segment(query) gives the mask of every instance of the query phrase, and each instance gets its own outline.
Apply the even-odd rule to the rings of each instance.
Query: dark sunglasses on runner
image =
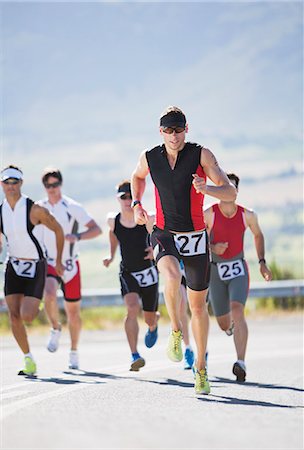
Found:
[[[162,127],[162,130],[167,134],[173,134],[174,130],[177,134],[184,132],[182,131],[185,131],[185,127],[179,126],[175,126],[177,127]]]
[[[15,185],[19,183],[21,181],[17,179],[6,179],[8,180],[4,180],[3,183],[9,185]]]
[[[130,194],[124,194],[119,197],[123,200],[128,200],[126,199],[130,200],[132,198]]]
[[[59,181],[52,183],[45,183],[44,185],[46,189],[55,188],[61,185],[61,182]]]

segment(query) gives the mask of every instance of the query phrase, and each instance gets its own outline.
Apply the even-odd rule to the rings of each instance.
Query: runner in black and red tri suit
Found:
[[[127,309],[127,315],[125,321],[125,329],[130,348],[132,354],[130,371],[136,371],[145,365],[145,360],[139,353],[137,349],[139,329],[137,318],[140,311],[140,298],[142,302],[144,318],[148,326],[147,332],[145,336],[145,343],[148,348],[152,347],[156,342],[158,335],[158,331],[157,322],[159,317],[158,308],[158,272],[153,259],[153,251],[150,242],[149,233],[152,229],[154,221],[154,215],[149,215],[149,219],[147,225],[137,225],[134,220],[133,211],[131,207],[131,203],[132,199],[131,195],[130,182],[127,180],[120,183],[118,187],[117,196],[120,206],[120,212],[117,214],[110,214],[107,221],[109,226],[110,255],[102,261],[106,268],[112,263],[118,246],[120,246],[121,257],[120,270],[120,275],[121,293],[124,299]]]
[[[244,235],[248,226],[253,234],[261,274],[266,281],[270,281],[272,277],[271,270],[266,266],[264,237],[259,225],[257,215],[251,210],[239,205],[234,201],[222,201],[205,210],[205,220],[210,240],[212,259],[210,278],[209,298],[212,306],[213,312],[221,329],[229,335],[234,334],[234,342],[238,360],[234,364],[232,370],[239,382],[244,382],[246,378],[246,372],[245,357],[248,338],[248,329],[244,312],[249,289],[249,272],[247,264],[244,258]],[[232,173],[226,175],[238,190],[239,177]]]
[[[171,321],[172,331],[169,338],[167,353],[169,358],[174,361],[182,361],[180,310],[180,293],[181,273],[179,259],[183,260],[185,268],[189,303],[192,315],[192,329],[197,348],[197,357],[195,371],[195,392],[209,394],[210,390],[207,374],[205,356],[207,343],[209,320],[206,303],[207,290],[209,281],[209,264],[208,241],[202,209],[205,194],[224,200],[235,200],[236,190],[218,164],[212,152],[206,148],[194,143],[185,142],[185,136],[188,130],[185,114],[178,107],[168,107],[160,117],[160,133],[164,141],[163,144],[142,153],[132,177],[133,208],[136,223],[144,225],[147,221],[147,214],[141,203],[145,188],[145,180],[149,172],[155,187],[156,215],[156,224],[151,237],[157,266],[165,281],[165,288],[164,292],[166,304]],[[205,184],[208,176],[216,186]]]

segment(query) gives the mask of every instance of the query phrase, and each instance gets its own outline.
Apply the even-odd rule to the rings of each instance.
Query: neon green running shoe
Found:
[[[25,357],[25,368],[19,371],[18,375],[23,375],[32,376],[36,374],[37,369],[35,361],[30,357]]]
[[[196,394],[209,394],[210,392],[210,387],[208,378],[207,369],[203,369],[199,370],[195,367],[195,390]]]
[[[172,331],[169,336],[168,344],[167,349],[167,355],[169,359],[175,362],[179,362],[182,361],[183,357],[182,346],[181,344],[182,340],[182,333],[179,329],[178,331]]]

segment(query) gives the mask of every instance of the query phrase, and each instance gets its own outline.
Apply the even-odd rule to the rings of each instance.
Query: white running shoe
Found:
[[[70,351],[69,358],[69,368],[72,369],[79,369],[79,361],[78,352],[76,351]]]
[[[61,328],[59,329],[53,329],[52,327],[48,343],[47,344],[47,350],[51,352],[56,352],[59,346],[59,341],[61,334]]]

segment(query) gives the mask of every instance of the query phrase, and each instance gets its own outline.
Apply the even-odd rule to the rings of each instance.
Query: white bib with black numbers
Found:
[[[180,255],[185,256],[192,256],[204,254],[206,253],[206,230],[202,231],[189,233],[179,233],[174,235],[174,241]]]
[[[76,263],[77,259],[75,258],[69,258],[62,261],[65,268],[63,276],[61,277],[64,283],[68,283],[70,281],[74,278],[78,271],[78,268]],[[52,258],[48,260],[48,264],[52,266],[53,267],[55,267],[55,262]]]
[[[132,276],[136,279],[140,287],[147,287],[157,283],[158,281],[158,272],[155,266],[152,266],[148,268],[141,271],[135,272],[131,272]]]
[[[240,259],[238,260],[228,262],[218,263],[217,264],[218,273],[220,278],[220,279],[224,281],[232,279],[241,276],[245,275],[244,266],[244,262]]]
[[[34,278],[36,274],[36,269],[37,261],[33,260],[25,260],[15,259],[11,258],[10,261],[13,267],[16,274],[21,277],[28,278]]]
[[[66,283],[67,283],[73,279],[77,273],[78,269],[76,262],[77,260],[74,258],[65,259],[63,263],[65,267],[64,273],[62,278],[65,284]]]

